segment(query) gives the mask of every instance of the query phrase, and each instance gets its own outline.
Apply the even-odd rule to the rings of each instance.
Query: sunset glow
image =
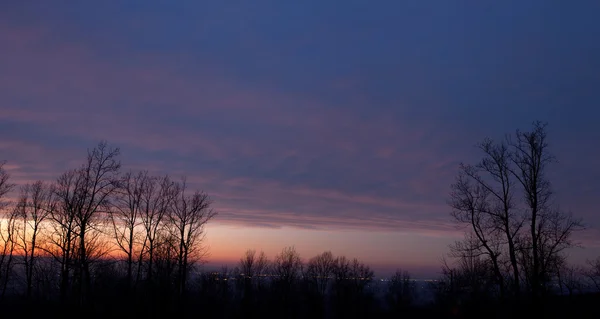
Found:
[[[101,140],[120,148],[123,171],[146,170],[155,175],[186,176],[190,189],[205,190],[218,214],[206,227],[207,265],[235,265],[246,249],[262,250],[271,258],[288,246],[294,246],[305,260],[325,251],[363,260],[385,275],[397,268],[408,269],[421,279],[438,276],[441,258],[448,255],[448,245],[463,238],[463,230],[452,219],[447,201],[461,162],[474,163],[481,157],[474,145],[486,137],[498,139],[537,120],[548,122],[549,147],[558,160],[549,171],[558,206],[585,220],[586,230],[575,235],[582,247],[567,252],[575,265],[600,256],[600,220],[596,201],[600,192],[600,125],[598,11],[553,3],[540,10],[512,1],[500,2],[492,11],[484,3],[458,4],[450,1],[428,6],[427,2],[372,4],[354,2],[324,5],[318,1],[260,4],[251,1],[234,8],[219,3],[144,4],[144,11],[124,2],[108,2],[93,8],[84,3],[33,5],[24,2],[0,3],[0,157],[13,183],[21,185],[39,180],[51,182],[67,170],[81,166],[88,151]],[[18,187],[8,197],[18,198]]]

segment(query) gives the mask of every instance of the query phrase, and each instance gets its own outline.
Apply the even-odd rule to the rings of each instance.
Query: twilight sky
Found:
[[[305,259],[325,250],[363,259],[377,268],[403,267],[423,276],[436,272],[450,242],[463,237],[451,219],[446,201],[459,162],[477,161],[476,143],[486,136],[499,138],[517,128],[528,129],[532,120],[548,121],[551,149],[560,161],[551,170],[557,203],[585,221],[589,229],[577,236],[586,248],[570,251],[574,263],[600,255],[600,217],[596,200],[600,194],[600,34],[599,1],[377,1],[234,1],[225,6],[224,1],[30,1],[8,1],[0,2],[0,154],[16,183],[55,179],[62,171],[80,164],[87,150],[103,139],[121,148],[124,168],[187,176],[191,185],[209,192],[220,214],[207,229],[212,263],[235,261],[248,248],[263,249],[270,257],[287,245],[295,245]]]

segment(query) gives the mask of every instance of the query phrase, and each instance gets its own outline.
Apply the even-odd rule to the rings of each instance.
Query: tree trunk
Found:
[[[538,244],[538,238],[536,228],[537,208],[537,204],[534,200],[532,207],[532,217],[530,230],[531,234],[532,246],[533,268],[531,277],[532,287],[532,301],[536,306],[539,301],[539,290],[540,286],[539,275],[539,267]]]
[[[79,277],[79,284],[80,304],[83,305],[86,303],[88,285],[87,284],[89,280],[87,259],[85,243],[85,236],[86,230],[84,224],[82,223],[80,234],[80,241],[79,246],[80,250],[79,263],[80,268]]]

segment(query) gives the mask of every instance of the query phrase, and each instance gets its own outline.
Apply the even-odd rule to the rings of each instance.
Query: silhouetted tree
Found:
[[[282,297],[287,298],[295,284],[297,284],[302,273],[303,264],[299,255],[293,246],[291,247],[285,247],[280,253],[276,255],[272,264],[272,272],[274,277],[273,281],[277,289],[282,295]]]
[[[313,284],[320,296],[324,296],[326,293],[329,284],[333,276],[334,271],[335,267],[335,260],[332,253],[329,251],[327,251],[310,259],[307,264],[306,269],[305,275],[308,279]]]
[[[589,260],[586,262],[587,266],[584,270],[584,274],[588,279],[591,285],[591,287],[590,288],[598,292],[600,292],[600,257],[597,258],[593,260]]]
[[[4,211],[8,205],[9,204],[5,199],[6,195],[16,186],[12,183],[8,180],[10,180],[10,176],[9,174],[4,167],[5,163],[4,161],[0,161],[0,213]]]
[[[0,298],[4,296],[9,277],[12,271],[13,263],[13,254],[15,246],[16,233],[16,215],[12,212],[7,213],[7,208],[9,207],[9,203],[5,198],[8,193],[16,186],[12,183],[10,183],[10,176],[4,167],[5,162],[0,162],[0,243],[1,247],[0,264],[0,287],[1,291]],[[3,221],[2,217],[5,217]]]
[[[213,317],[229,317],[228,314],[232,311],[230,301],[231,303],[232,295],[231,286],[228,279],[232,276],[231,272],[227,266],[223,266],[220,271],[212,271],[202,272],[199,277],[200,287],[200,301],[208,316]],[[246,313],[243,315],[250,317],[251,313]]]
[[[79,282],[80,286],[79,291],[84,302],[87,296],[90,284],[89,259],[87,248],[86,235],[93,225],[94,219],[98,213],[110,211],[110,197],[117,188],[119,184],[118,176],[121,165],[117,158],[120,152],[118,148],[109,148],[106,142],[101,142],[93,150],[89,151],[86,163],[77,171],[80,189],[76,189],[79,198],[75,213],[75,221],[78,227],[78,237],[79,247],[78,258]]]
[[[530,282],[532,296],[534,301],[538,300],[541,292],[551,280],[552,274],[560,263],[561,253],[565,248],[573,247],[572,232],[582,228],[581,220],[573,218],[571,214],[564,213],[553,207],[551,202],[552,194],[551,184],[547,177],[547,171],[548,165],[554,162],[555,158],[548,150],[546,124],[539,122],[535,122],[531,131],[527,132],[517,130],[514,140],[509,139],[509,144],[513,149],[511,159],[514,165],[510,170],[521,185],[526,205],[529,228],[527,236],[523,241],[522,253],[530,256],[524,258],[532,261],[527,270]]]
[[[546,170],[549,164],[554,161],[554,156],[549,153],[546,138],[545,124],[536,121],[531,132],[516,131],[515,137],[507,136],[505,141],[498,143],[486,138],[479,146],[485,156],[475,165],[460,164],[460,171],[455,183],[451,185],[452,190],[449,203],[453,210],[452,214],[456,220],[469,226],[472,237],[468,240],[475,240],[477,244],[456,243],[452,248],[454,252],[475,247],[474,251],[489,259],[491,268],[501,296],[505,295],[505,281],[509,279],[512,290],[517,297],[524,282],[528,287],[534,302],[539,299],[540,294],[557,275],[560,267],[564,262],[563,250],[574,245],[571,234],[582,227],[581,221],[553,207],[551,203],[552,193]],[[523,201],[516,200],[515,196],[520,191],[523,195]]]
[[[0,299],[4,298],[8,285],[10,279],[13,274],[14,258],[18,236],[18,227],[17,229],[18,214],[18,210],[13,210],[3,219],[5,220],[0,219],[0,242],[1,246],[0,257]]]
[[[406,271],[402,271],[399,269],[397,269],[390,279],[387,289],[387,299],[390,304],[392,309],[399,310],[411,306],[416,298],[416,284],[411,278],[410,274]]]
[[[141,223],[145,233],[145,237],[143,241],[142,248],[143,254],[140,253],[138,267],[138,278],[140,273],[139,269],[145,254],[147,259],[147,269],[146,278],[148,282],[152,282],[152,277],[154,272],[153,265],[155,259],[154,252],[160,244],[159,238],[169,238],[161,234],[165,231],[165,221],[168,221],[168,214],[171,207],[172,203],[177,195],[178,189],[173,181],[167,176],[162,177],[151,177],[143,184],[141,200],[142,204],[141,217]]]
[[[241,300],[242,312],[248,316],[258,316],[256,312],[260,304],[265,301],[265,278],[268,274],[269,270],[269,262],[267,256],[261,251],[258,255],[254,249],[248,249],[240,259],[238,266],[233,272],[236,279],[236,284]]]
[[[465,240],[456,243],[451,249],[450,256],[454,258],[455,262],[455,267],[451,267],[445,263],[443,267],[443,273],[451,276],[452,292],[455,294],[471,300],[486,300],[491,298],[495,294],[497,285],[496,271],[486,253],[482,251],[480,241],[471,233],[467,233]]]
[[[35,264],[33,274],[34,291],[38,300],[41,301],[54,301],[57,291],[60,286],[60,277],[61,269],[60,263],[54,258],[40,258]]]
[[[568,295],[572,297],[573,295],[578,293],[582,293],[586,290],[585,275],[585,268],[577,266],[561,265],[557,273],[559,287],[560,285],[561,294],[568,293]]]
[[[57,208],[50,213],[52,231],[46,235],[46,244],[42,248],[54,258],[60,265],[60,299],[65,302],[69,294],[70,284],[70,277],[74,259],[77,230],[77,226],[75,222],[75,213],[78,202],[77,190],[79,187],[77,184],[76,173],[73,169],[61,175],[57,180],[56,185],[54,189],[57,200]]]
[[[56,202],[54,196],[54,190],[51,185],[47,185],[40,180],[32,184],[26,184],[21,189],[21,196],[16,208],[19,216],[22,220],[22,224],[20,228],[19,245],[23,254],[23,262],[25,270],[26,286],[26,295],[29,299],[32,295],[33,283],[33,276],[36,269],[36,263],[38,255],[36,248],[39,248],[38,238],[43,229],[44,222],[56,208]]]
[[[336,295],[340,296],[344,294],[346,287],[347,282],[351,276],[350,261],[344,256],[338,256],[335,260],[335,266],[333,270],[334,286]]]
[[[151,288],[158,288],[159,296],[170,298],[173,288],[173,283],[177,278],[178,254],[176,247],[178,246],[179,242],[177,238],[168,232],[160,232],[156,238],[155,249],[153,256],[153,270],[154,274],[152,276],[156,282],[152,282]],[[161,300],[165,302],[168,300]]]
[[[75,266],[80,302],[85,303],[89,291],[91,279],[89,268],[90,261],[87,250],[87,234],[96,231],[95,227],[98,220],[98,215],[110,210],[110,196],[113,194],[119,183],[118,177],[120,164],[117,160],[119,153],[119,148],[109,148],[105,142],[101,142],[92,150],[88,152],[87,160],[80,168],[67,171],[57,180],[56,195],[60,203],[56,213],[52,215],[52,219],[55,224],[55,231],[54,244],[59,248],[58,252],[63,266],[61,284],[61,295],[65,298],[69,283],[68,277],[72,266]]]
[[[373,279],[374,273],[369,266],[354,258],[351,264],[351,269],[350,267],[351,275],[351,279],[355,292],[360,295],[364,293],[365,289],[368,285]]]
[[[267,272],[269,264],[267,257],[262,251],[257,255],[255,250],[249,249],[244,254],[239,263],[239,279],[244,288],[244,294],[249,295],[255,286],[259,288],[263,279]]]
[[[136,254],[135,249],[141,248],[136,246],[144,236],[139,229],[140,218],[144,204],[142,200],[144,195],[144,191],[148,191],[148,184],[153,182],[146,171],[135,174],[129,171],[121,179],[119,187],[115,197],[115,205],[109,214],[115,241],[117,247],[126,255],[127,283],[128,290],[133,282],[133,270]],[[137,254],[139,260],[142,253],[140,250]]]
[[[514,197],[515,179],[511,171],[511,153],[506,143],[502,142],[497,143],[488,138],[477,146],[483,152],[484,156],[480,162],[473,166],[461,164],[459,177],[453,187],[451,206],[455,209],[454,214],[456,219],[464,223],[471,224],[474,233],[480,241],[482,246],[490,257],[498,284],[502,295],[504,295],[504,275],[501,270],[501,251],[507,251],[512,273],[512,290],[518,297],[520,290],[520,272],[517,259],[517,244],[519,232],[525,220],[517,213]],[[475,206],[469,204],[478,200],[481,201]]]
[[[367,316],[367,309],[369,298],[367,288],[373,279],[374,273],[371,268],[357,259],[349,260],[344,256],[340,256],[335,259],[335,267],[333,271],[333,295],[338,316],[343,317],[363,317]]]
[[[451,249],[460,254],[460,250],[467,250],[469,254],[475,252],[480,255],[484,254],[490,259],[494,274],[495,280],[500,288],[501,296],[504,296],[504,278],[500,268],[500,264],[499,257],[501,253],[501,234],[498,230],[498,226],[493,215],[489,213],[492,209],[492,205],[489,200],[490,193],[489,189],[479,183],[473,183],[469,177],[470,174],[474,174],[471,167],[461,165],[461,170],[456,181],[452,186],[451,199],[449,203],[453,209],[452,215],[457,221],[469,225],[470,230],[468,238],[468,243],[457,242]]]
[[[207,194],[203,192],[197,191],[190,195],[186,193],[187,189],[185,178],[178,188],[178,193],[172,204],[169,216],[171,233],[176,239],[178,243],[176,247],[177,255],[177,286],[179,295],[185,294],[188,273],[192,264],[204,257],[205,250],[201,245],[204,238],[204,228],[207,222],[217,214],[211,207],[212,202]]]

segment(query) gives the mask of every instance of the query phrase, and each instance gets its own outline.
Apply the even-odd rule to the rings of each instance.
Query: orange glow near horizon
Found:
[[[277,228],[269,228],[233,226],[213,223],[206,228],[206,243],[209,253],[206,261],[211,264],[222,263],[234,266],[246,250],[254,248],[257,252],[264,251],[270,260],[285,247],[294,246],[304,261],[318,254],[329,250],[335,255],[344,255],[350,258],[357,258],[370,265],[391,268],[418,268],[423,266],[439,264],[439,259],[444,255],[447,248],[448,238],[438,238],[413,232],[395,232],[348,230],[316,230],[287,227]]]
[[[203,261],[212,266],[226,265],[232,268],[236,266],[243,255],[248,249],[253,249],[259,252],[263,250],[271,261],[284,248],[290,246],[295,247],[304,262],[325,251],[330,251],[336,256],[345,256],[349,258],[357,258],[376,270],[383,270],[388,273],[394,269],[399,268],[407,270],[423,270],[431,272],[431,265],[439,265],[439,258],[443,256],[447,247],[448,238],[415,232],[405,232],[350,230],[337,229],[333,230],[319,230],[288,227],[274,228],[258,227],[224,224],[215,222],[207,224],[205,231],[206,236],[202,245],[207,249],[208,254]],[[109,229],[105,229],[105,241],[114,247],[109,255],[113,257],[121,257],[125,254],[117,248],[113,239],[109,234]],[[16,252],[17,256],[22,254],[21,250]],[[43,254],[43,250],[38,250],[38,254]],[[7,221],[0,219],[2,223]]]

